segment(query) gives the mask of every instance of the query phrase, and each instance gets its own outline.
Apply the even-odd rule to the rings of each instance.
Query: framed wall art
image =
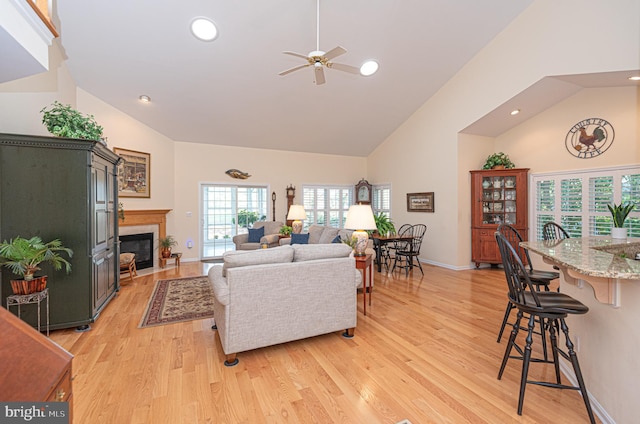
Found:
[[[124,159],[119,167],[118,174],[118,193],[120,197],[127,197],[150,198],[150,154],[142,152],[135,151],[114,147],[114,152]]]
[[[420,193],[407,193],[407,212],[434,212],[434,192],[424,192]]]

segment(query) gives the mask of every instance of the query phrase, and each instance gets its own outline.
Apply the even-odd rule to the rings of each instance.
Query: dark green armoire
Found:
[[[7,240],[19,236],[26,238],[39,235],[45,242],[59,238],[63,245],[73,250],[71,274],[66,274],[64,270],[56,271],[45,264],[39,274],[48,276],[50,311],[50,329],[75,327],[85,329],[96,320],[100,312],[115,295],[119,287],[118,223],[117,214],[117,168],[120,158],[100,142],[52,137],[0,134],[0,240]],[[3,266],[0,285],[2,306],[7,307],[6,297],[13,294],[9,280],[18,278]],[[22,305],[22,318],[34,326],[37,320],[36,305]]]

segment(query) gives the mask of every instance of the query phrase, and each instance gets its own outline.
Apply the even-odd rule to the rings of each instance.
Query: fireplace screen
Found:
[[[135,253],[135,258],[136,267],[138,270],[146,268],[150,268],[154,266],[153,255],[153,233],[141,233],[143,234],[123,235],[119,236],[120,244],[120,253]]]

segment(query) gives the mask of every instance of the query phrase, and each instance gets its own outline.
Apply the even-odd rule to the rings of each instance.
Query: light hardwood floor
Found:
[[[502,381],[496,378],[506,341],[495,343],[506,302],[506,287],[503,271],[499,269],[456,271],[425,265],[423,278],[418,270],[406,277],[403,272],[390,277],[376,272],[372,306],[367,308],[367,317],[362,315],[362,294],[358,295],[358,321],[354,339],[345,339],[337,333],[241,353],[237,367],[224,367],[224,356],[210,319],[139,329],[138,325],[156,280],[170,277],[204,275],[211,265],[192,262],[149,275],[137,277],[134,282],[123,286],[118,295],[104,310],[90,332],[78,333],[71,329],[52,332],[51,338],[76,356],[73,362],[74,420],[75,424],[194,423],[377,423],[392,424],[407,418],[412,423],[581,423],[589,421],[579,392],[527,386],[523,417],[516,414],[521,362],[511,359]],[[552,378],[551,365],[532,364],[530,376],[534,378]]]

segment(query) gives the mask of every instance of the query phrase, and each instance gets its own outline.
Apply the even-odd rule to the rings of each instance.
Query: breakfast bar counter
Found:
[[[529,241],[521,244],[531,252],[532,260],[537,261],[536,254],[540,255],[545,263],[557,266],[560,270],[560,291],[579,300],[589,308],[589,312],[579,317],[567,317],[574,342],[594,411],[604,423],[628,423],[637,422],[640,415],[640,404],[637,400],[638,384],[640,377],[640,362],[638,354],[640,346],[640,260],[633,259],[640,251],[640,238],[614,239],[608,236],[591,237],[549,241]],[[566,375],[571,375],[571,367],[566,364],[560,364]]]
[[[640,238],[614,239],[609,236],[598,236],[582,238],[570,238],[562,240],[528,241],[520,244],[532,252],[540,254],[545,262],[555,265],[561,270],[566,281],[571,284],[580,284],[582,280],[593,286],[595,297],[601,302],[610,304],[616,307],[620,307],[620,284],[630,283],[634,281],[640,282],[640,260],[634,259],[640,251]]]

